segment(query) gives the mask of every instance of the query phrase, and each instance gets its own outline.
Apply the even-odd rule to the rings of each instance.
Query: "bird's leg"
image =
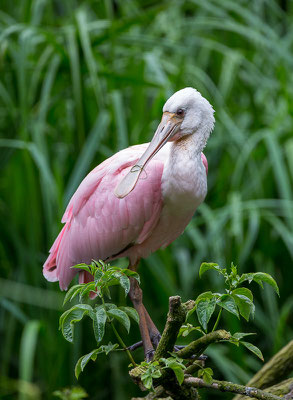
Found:
[[[155,349],[158,345],[160,341],[161,337],[161,335],[159,331],[154,323],[151,318],[145,307],[143,305],[144,309],[145,317],[149,332],[151,341],[155,347]]]
[[[136,279],[130,277],[130,288],[129,295],[132,302],[139,316],[139,326],[146,359],[149,362],[152,358],[154,353],[154,349],[151,340],[145,313],[145,309],[142,302],[142,291]]]

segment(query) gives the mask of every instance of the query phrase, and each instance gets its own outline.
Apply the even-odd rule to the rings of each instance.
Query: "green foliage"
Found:
[[[183,383],[184,377],[184,371],[186,367],[183,362],[183,359],[179,358],[176,354],[177,353],[172,353],[172,356],[166,359],[167,358],[161,358],[160,361],[161,362],[165,364],[165,369],[171,369],[174,373],[178,382],[181,385]]]
[[[65,296],[64,303],[71,301],[78,295],[79,301],[83,301],[93,293],[103,304],[97,304],[93,307],[87,304],[77,304],[62,314],[59,321],[59,326],[65,339],[70,342],[74,342],[74,324],[81,321],[84,316],[89,316],[93,322],[93,331],[97,343],[99,343],[104,339],[106,324],[111,325],[114,332],[120,344],[126,349],[124,344],[113,324],[114,319],[120,323],[126,330],[129,333],[131,323],[129,316],[138,324],[139,318],[135,309],[131,307],[118,307],[115,303],[104,302],[104,296],[111,298],[110,291],[110,287],[120,285],[126,296],[130,288],[129,276],[135,279],[139,282],[139,276],[136,272],[126,269],[111,266],[101,261],[93,261],[91,265],[83,264],[79,264],[73,267],[79,270],[84,270],[92,275],[93,282],[75,285],[69,289]],[[98,354],[103,353],[107,354],[112,351],[118,349],[119,345],[110,343],[107,345],[103,345],[80,358],[77,363],[75,369],[76,379],[90,360],[95,361]],[[131,357],[130,362],[134,363]]]
[[[65,388],[61,390],[58,390],[53,392],[53,396],[57,397],[62,400],[77,400],[87,398],[88,396],[84,389],[80,387],[73,387],[71,388]]]
[[[254,317],[255,307],[253,300],[253,295],[250,289],[244,287],[240,287],[243,283],[255,281],[263,288],[263,282],[268,283],[276,292],[279,296],[279,290],[276,282],[269,274],[260,272],[254,273],[249,273],[238,275],[237,267],[232,262],[230,269],[225,268],[221,268],[217,263],[201,263],[199,274],[200,278],[206,272],[210,270],[214,270],[223,277],[226,285],[225,293],[219,294],[221,293],[204,292],[197,297],[195,306],[188,314],[189,317],[195,310],[197,314],[198,320],[206,333],[207,331],[208,322],[209,322],[217,307],[224,309],[238,318],[241,316],[248,321],[250,316]],[[213,330],[217,326],[219,321],[217,320]]]
[[[153,388],[153,379],[155,379],[160,378],[162,374],[159,367],[159,363],[160,362],[156,361],[151,363],[143,362],[140,365],[141,369],[142,367],[143,373],[141,374],[141,378],[142,382],[146,389],[150,389],[149,390]]]
[[[210,368],[200,368],[198,372],[198,377],[203,379],[206,383],[211,384],[213,381],[213,370]]]
[[[91,360],[95,361],[97,357],[97,355],[101,353],[105,353],[107,355],[112,351],[116,350],[119,346],[118,344],[114,344],[114,346],[111,342],[107,345],[103,345],[87,354],[81,357],[80,358],[77,363],[75,367],[75,375],[77,379],[82,371],[83,371],[88,362]]]

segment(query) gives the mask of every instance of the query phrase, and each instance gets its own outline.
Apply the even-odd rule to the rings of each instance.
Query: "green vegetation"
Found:
[[[180,295],[184,301],[210,289],[221,292],[223,285],[217,274],[208,274],[204,280],[197,279],[201,262],[215,260],[221,265],[229,265],[233,259],[243,274],[249,271],[269,273],[275,277],[282,293],[279,300],[267,286],[255,293],[256,310],[254,319],[249,321],[249,331],[258,332],[254,344],[260,348],[266,360],[292,338],[293,184],[293,52],[293,9],[290,1],[246,0],[165,0],[161,1],[109,0],[3,0],[0,4],[0,236],[0,330],[1,340],[0,363],[0,392],[3,399],[51,399],[54,391],[77,384],[73,369],[79,357],[95,348],[95,339],[88,334],[92,329],[90,318],[75,326],[75,344],[65,342],[57,327],[62,310],[63,295],[56,284],[46,282],[40,270],[49,249],[61,226],[60,221],[69,198],[88,171],[119,149],[149,140],[161,116],[162,105],[172,92],[186,86],[196,87],[215,107],[216,126],[205,151],[209,164],[209,194],[184,234],[168,248],[158,252],[142,262],[139,272],[144,293],[144,301],[159,329],[163,330],[169,295]],[[128,362],[124,354],[114,352],[107,363],[102,359],[88,364],[78,383],[88,392],[91,399],[126,400],[137,391],[121,371],[127,368]],[[216,377],[244,384],[262,364],[242,347],[216,346],[207,351],[213,365],[222,375]],[[242,333],[244,322],[223,312],[225,330]],[[138,329],[134,326],[125,345],[130,345],[139,339]],[[113,300],[125,305],[129,304],[123,293],[117,291]],[[106,331],[106,341],[115,343],[115,335]],[[116,267],[126,266],[123,260]],[[231,398],[225,393],[222,398]]]

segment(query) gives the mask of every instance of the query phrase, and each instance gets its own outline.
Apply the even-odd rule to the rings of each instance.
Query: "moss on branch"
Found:
[[[154,356],[154,360],[159,360],[160,358],[168,356],[168,352],[173,351],[177,338],[180,329],[182,325],[185,321],[188,310],[194,306],[194,302],[190,301],[182,305],[180,296],[173,296],[169,298],[169,310],[164,330],[161,339],[157,348]]]
[[[267,362],[253,377],[248,383],[247,385],[256,387],[262,389],[268,388],[273,385],[281,381],[289,375],[293,370],[293,340],[292,340]],[[241,396],[236,396],[233,400],[243,400],[247,397]]]
[[[190,386],[197,388],[202,388],[218,390],[222,392],[238,393],[250,397],[248,398],[253,398],[263,400],[281,400],[281,397],[275,395],[254,387],[250,387],[232,383],[230,382],[214,380],[213,383],[209,384],[205,382],[199,378],[194,378],[190,377],[185,379],[184,382],[185,385]]]
[[[194,355],[196,357],[202,354],[204,351],[210,344],[225,340],[229,340],[231,338],[231,334],[228,332],[224,330],[218,330],[207,334],[192,342],[184,348],[179,351],[177,353],[179,357],[184,358],[189,358]]]

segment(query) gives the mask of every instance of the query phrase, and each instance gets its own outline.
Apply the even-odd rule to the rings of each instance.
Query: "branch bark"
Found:
[[[168,356],[168,351],[173,351],[179,331],[186,318],[186,315],[189,307],[183,304],[182,305],[180,296],[173,296],[169,298],[169,310],[164,330],[158,346],[155,352],[154,357],[154,361],[159,360],[160,358]]]
[[[209,384],[201,380],[203,379],[190,377],[185,379],[184,382],[185,385],[190,386],[197,388],[202,388],[218,390],[224,392],[236,393],[245,395],[249,397],[249,398],[253,398],[263,400],[282,400],[282,398],[273,394],[264,391],[253,387],[244,386],[224,381],[213,380],[213,383]]]
[[[210,344],[218,342],[224,340],[229,340],[231,337],[230,333],[224,330],[218,330],[207,334],[192,342],[184,348],[178,351],[177,355],[182,358],[189,358],[194,355],[196,357],[202,354],[204,351]]]
[[[267,388],[279,382],[288,376],[291,371],[293,371],[293,340],[292,340],[267,362],[254,376],[247,384],[249,386],[253,386],[258,388],[263,389]],[[248,397],[242,396],[237,396],[232,400],[244,400]]]

